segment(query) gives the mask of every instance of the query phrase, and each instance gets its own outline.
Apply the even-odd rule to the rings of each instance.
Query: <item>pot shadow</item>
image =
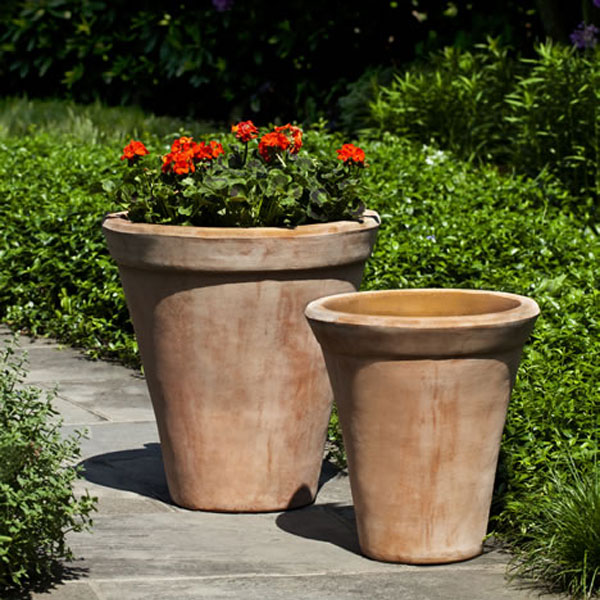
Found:
[[[285,532],[308,539],[325,542],[336,545],[348,551],[358,555],[362,555],[359,546],[353,506],[334,503],[326,503],[324,504],[315,504],[280,514],[276,519],[276,525]]]
[[[120,451],[97,455],[86,459],[81,463],[83,476],[87,481],[107,487],[131,492],[174,505],[169,493],[163,464],[160,443],[146,443],[143,448]],[[318,490],[337,474],[338,470],[330,461],[323,460],[318,486]],[[290,500],[289,508],[305,505],[311,501],[309,488],[302,485]]]
[[[328,460],[323,460],[319,479],[318,484],[318,490],[320,490],[327,482],[335,477],[341,470]]]
[[[143,449],[133,449],[102,454],[91,457],[82,462],[83,469],[82,474],[86,480],[103,486],[132,492],[144,496],[159,500],[169,504],[173,504],[168,490],[159,443],[146,443]]]

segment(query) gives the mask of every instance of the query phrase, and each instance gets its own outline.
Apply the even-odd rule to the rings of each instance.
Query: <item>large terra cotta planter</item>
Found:
[[[354,293],[319,299],[309,304],[305,312],[324,353],[340,415],[361,549],[366,555],[379,560],[412,563],[444,563],[470,558],[480,553],[487,526],[499,449],[509,399],[523,348],[540,310],[533,300],[513,294],[473,290],[427,289]]]
[[[365,262],[372,249],[380,219],[370,211],[360,222],[347,221],[285,228],[205,228],[132,223],[121,214],[109,215],[102,224],[111,256],[117,261],[156,417],[169,491],[175,503],[188,508],[221,511],[269,511],[304,505],[314,500],[321,466],[332,395],[320,348],[302,314],[308,302],[323,295],[356,290],[360,284]]]

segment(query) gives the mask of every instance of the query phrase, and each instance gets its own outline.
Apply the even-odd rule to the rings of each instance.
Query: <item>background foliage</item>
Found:
[[[600,587],[598,438],[600,386],[598,230],[599,191],[599,50],[573,50],[569,35],[580,22],[600,24],[600,9],[593,0],[571,3],[554,0],[434,0],[388,1],[367,5],[356,0],[265,2],[222,0],[171,3],[164,0],[6,0],[0,4],[0,83],[4,93],[70,98],[71,103],[0,99],[0,217],[5,235],[0,238],[0,319],[33,333],[48,334],[102,356],[139,366],[139,357],[114,263],[109,258],[99,229],[103,213],[114,209],[101,192],[101,181],[119,178],[119,151],[132,136],[167,151],[174,136],[188,132],[200,137],[216,130],[207,120],[310,121],[326,115],[329,126],[357,135],[369,159],[367,204],[384,216],[376,250],[366,269],[365,289],[429,286],[500,289],[534,296],[543,310],[530,344],[526,347],[506,426],[496,486],[492,526],[517,552],[516,572],[584,597]],[[2,489],[10,509],[25,507],[19,515],[8,512],[11,525],[0,524],[0,581],[22,582],[38,557],[66,555],[60,527],[84,526],[91,504],[74,505],[68,493],[71,471],[60,471],[62,476],[36,492]],[[11,461],[25,457],[25,476],[38,482],[42,467],[53,468],[50,453],[67,458],[75,442],[61,446],[47,418],[54,413],[34,392],[24,392],[19,406],[32,409],[20,423],[47,423],[35,429],[0,428],[0,453],[23,441],[20,458],[8,453],[2,482],[10,480]],[[342,143],[341,137],[316,131],[306,137],[307,147],[324,156]],[[20,367],[6,362],[1,407],[15,406],[7,382],[19,380]],[[161,114],[178,115],[184,119],[148,116],[140,109],[104,108],[102,104],[137,104]],[[334,413],[329,433],[336,456],[343,461],[340,433]],[[39,519],[52,514],[54,525]],[[95,102],[83,108],[73,101]]]
[[[535,58],[516,60],[494,39],[472,51],[464,51],[448,48],[431,56],[428,62],[416,65],[386,86],[372,88],[370,114],[365,113],[363,104],[346,105],[360,117],[345,116],[345,120],[381,131],[391,131],[420,142],[435,144],[469,160],[492,162],[504,169],[514,170],[534,177],[545,168],[556,175],[571,193],[571,209],[590,214],[596,222],[600,192],[600,64],[596,51],[581,52],[573,48],[550,43],[537,46]],[[369,93],[362,96],[368,105]]]
[[[588,203],[591,192],[571,184],[561,171],[559,157],[545,169],[527,166],[533,176],[514,174],[512,168],[485,165],[485,160],[462,162],[454,154],[422,142],[436,137],[424,127],[423,139],[413,134],[409,140],[378,128],[363,132],[357,142],[365,149],[370,167],[366,172],[367,203],[384,217],[377,245],[365,272],[364,289],[388,289],[398,287],[471,287],[503,290],[533,296],[543,311],[524,355],[505,430],[493,509],[492,528],[522,548],[537,537],[556,491],[573,483],[573,469],[583,477],[593,476],[600,423],[600,335],[599,308],[600,302],[600,244]],[[114,358],[134,366],[140,363],[115,264],[109,258],[99,229],[103,214],[114,209],[101,191],[101,180],[120,178],[119,154],[130,136],[147,138],[154,148],[167,152],[174,135],[185,133],[208,135],[212,127],[173,119],[145,118],[140,111],[48,102],[5,100],[0,107],[0,214],[5,234],[0,240],[0,316],[4,321],[37,334],[48,334],[88,350],[92,355]],[[533,138],[528,143],[557,145],[569,111],[578,115],[575,125],[583,130],[591,114],[575,105],[593,102],[587,90],[565,102],[575,87],[563,92],[561,114],[546,82],[518,74],[522,92],[551,103],[545,123],[560,136],[542,135],[539,122],[545,112],[541,100],[521,107],[517,88],[505,97],[507,115],[529,122]],[[324,157],[345,142],[340,135],[316,130],[305,135],[306,149]],[[549,48],[549,58],[539,57],[536,68],[545,61],[558,73],[564,61],[579,61],[573,69],[591,69],[587,57]],[[493,66],[496,55],[490,50],[471,73],[477,93],[485,94],[493,84],[479,84],[478,68],[491,79],[504,71]],[[594,168],[587,141],[582,147],[583,165]],[[588,568],[579,561],[570,580],[580,578]],[[334,421],[329,435],[334,442],[341,440]],[[461,53],[447,53],[440,60],[461,60]],[[467,84],[462,88],[462,101],[471,106]],[[489,129],[485,137],[499,141]],[[547,477],[550,464],[556,477]],[[484,111],[474,111],[483,120]]]
[[[238,120],[242,116],[273,120],[278,115],[283,121],[314,119],[318,113],[328,112],[333,100],[369,66],[399,66],[419,55],[447,44],[467,47],[489,35],[501,36],[507,42],[527,49],[540,28],[533,1],[498,0],[476,3],[460,0],[448,3],[439,0],[387,1],[367,5],[356,0],[265,2],[243,2],[239,0],[188,2],[104,0],[5,0],[0,7],[0,82],[5,94],[26,93],[36,96],[67,96],[84,103],[99,99],[111,104],[136,103],[160,113],[199,116],[203,118]]]

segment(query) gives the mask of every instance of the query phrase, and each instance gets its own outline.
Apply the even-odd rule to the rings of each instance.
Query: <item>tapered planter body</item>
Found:
[[[366,555],[379,560],[412,563],[442,563],[466,559],[481,553],[489,514],[495,472],[506,411],[523,346],[532,329],[539,310],[535,302],[522,296],[492,292],[461,290],[398,290],[382,292],[352,293],[317,300],[309,304],[305,313],[322,347],[340,413],[361,549]]]
[[[332,395],[321,351],[302,314],[307,303],[322,295],[355,290],[361,282],[364,264],[371,251],[379,221],[374,212],[361,221],[301,226],[291,230],[274,228],[239,229],[183,227],[131,223],[120,215],[111,215],[102,223],[110,252],[118,265],[156,416],[170,495],[177,504],[188,508],[221,511],[268,511],[303,505],[314,499],[321,464]]]

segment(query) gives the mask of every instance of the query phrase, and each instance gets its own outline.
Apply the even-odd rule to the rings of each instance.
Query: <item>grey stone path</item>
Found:
[[[87,361],[79,352],[46,340],[31,341],[23,336],[19,342],[29,355],[29,382],[45,389],[58,385],[57,407],[63,415],[66,432],[87,427],[90,436],[82,445],[86,479],[77,483],[77,492],[87,489],[100,500],[93,533],[69,534],[69,542],[77,558],[70,566],[71,578],[47,593],[33,595],[34,599],[65,600],[99,600],[278,599],[300,598],[304,600],[357,598],[405,600],[521,600],[534,598],[538,595],[508,582],[505,577],[506,555],[489,548],[483,556],[458,564],[422,567],[381,563],[365,558],[359,553],[348,478],[324,462],[321,488],[315,505],[285,513],[253,514],[222,514],[190,511],[171,505],[163,473],[157,432],[144,380],[137,373],[112,363]],[[0,329],[0,335],[6,338],[7,329]]]

